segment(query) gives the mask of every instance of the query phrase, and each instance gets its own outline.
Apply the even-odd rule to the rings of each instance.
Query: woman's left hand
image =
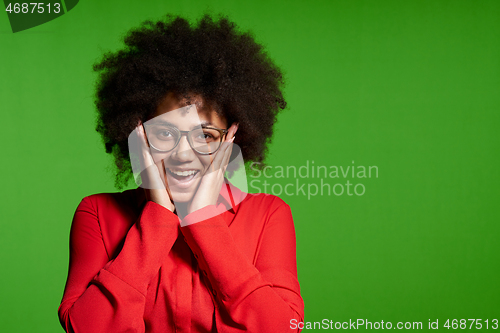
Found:
[[[202,178],[199,186],[188,208],[188,214],[209,205],[215,205],[217,201],[222,185],[224,182],[224,175],[229,162],[232,150],[232,147],[236,132],[238,128],[238,124],[234,123],[229,129],[225,139],[220,148],[213,156],[211,163],[206,170]]]

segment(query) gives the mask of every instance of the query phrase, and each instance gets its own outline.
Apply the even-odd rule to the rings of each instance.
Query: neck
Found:
[[[188,215],[189,203],[190,202],[176,202],[175,205],[175,213],[182,219],[186,216]]]

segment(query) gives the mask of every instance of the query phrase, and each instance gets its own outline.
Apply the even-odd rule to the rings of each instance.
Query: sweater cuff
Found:
[[[138,221],[132,225],[128,232],[122,249],[116,258],[108,263],[104,268],[111,273],[133,287],[145,296],[150,279],[158,272],[158,271],[164,259],[168,254],[179,234],[179,218],[173,213],[164,207],[149,200],[143,209],[142,213]]]

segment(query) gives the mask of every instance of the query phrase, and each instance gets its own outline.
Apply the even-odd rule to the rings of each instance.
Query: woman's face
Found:
[[[151,144],[153,135],[160,136],[160,140],[169,141],[173,135],[166,129],[174,127],[181,131],[188,131],[208,127],[214,127],[220,129],[227,129],[227,122],[205,104],[203,99],[197,95],[192,96],[189,103],[183,98],[169,92],[161,102],[153,115],[145,124],[147,128],[155,128],[155,132],[145,130]],[[215,155],[203,155],[193,150],[188,141],[187,135],[183,135],[175,148],[168,152],[160,152],[150,149],[155,163],[163,162],[163,167],[170,193],[174,202],[186,202],[192,199],[200,183],[201,178],[207,170]]]

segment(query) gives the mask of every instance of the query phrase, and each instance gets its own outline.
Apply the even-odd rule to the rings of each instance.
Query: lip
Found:
[[[191,187],[197,180],[199,177],[200,171],[199,169],[185,168],[170,168],[166,167],[167,182],[170,188],[172,189],[173,187],[181,189],[187,189]],[[176,172],[192,171],[196,171],[196,172],[189,180],[185,181],[180,180],[171,175],[171,170],[178,171]]]
[[[189,168],[173,168],[165,167],[170,171],[182,172],[187,171],[199,171],[199,169]]]

